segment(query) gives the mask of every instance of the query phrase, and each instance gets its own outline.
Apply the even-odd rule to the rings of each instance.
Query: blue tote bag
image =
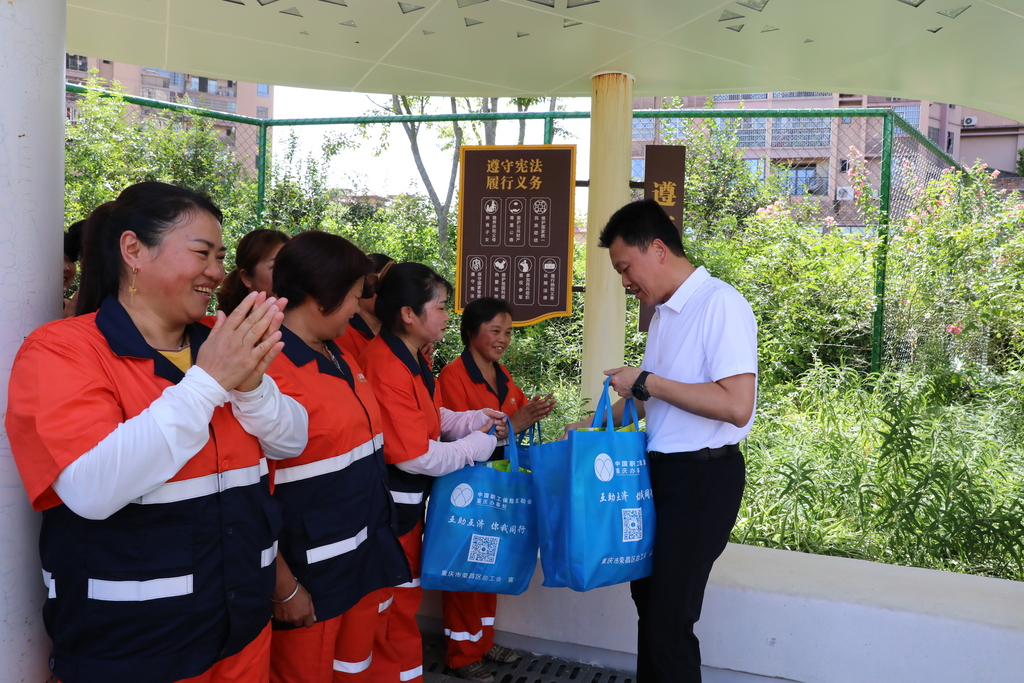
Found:
[[[503,461],[463,468],[434,480],[427,510],[421,564],[421,586],[431,590],[469,591],[519,595],[527,589],[536,567],[538,546],[537,525],[531,474],[521,470],[515,440],[510,438],[506,452],[509,456],[507,472]]]
[[[646,434],[637,430],[637,414],[632,399],[628,399],[622,427],[614,429],[606,381],[591,430],[570,431],[566,440],[538,446],[533,449],[532,464],[537,511],[541,524],[539,531],[540,550],[545,586],[571,588],[580,592],[650,576],[651,571],[655,521],[646,451]]]

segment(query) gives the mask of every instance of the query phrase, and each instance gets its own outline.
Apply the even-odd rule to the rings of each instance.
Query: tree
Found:
[[[742,124],[742,119],[712,118],[713,100],[707,101],[708,119],[684,119],[673,129],[668,129],[663,134],[667,144],[683,144],[687,146],[684,222],[699,240],[706,238],[716,231],[729,234],[737,229],[760,208],[769,205],[779,197],[781,177],[762,179],[752,171],[739,145],[739,134]],[[679,108],[679,99],[675,98],[665,108]]]
[[[160,181],[186,186],[205,193],[226,210],[226,222],[254,215],[255,180],[244,164],[229,148],[212,120],[193,114],[141,108],[124,102],[124,90],[116,82],[109,97],[91,89],[75,104],[80,116],[66,124],[65,163],[65,214],[67,223],[84,218],[98,205],[114,199],[127,185],[143,181]],[[86,81],[89,88],[107,87],[107,83],[94,74]]]
[[[421,145],[423,131],[432,128],[430,123],[404,122],[400,124],[407,137],[416,167],[433,207],[437,221],[437,240],[443,254],[447,248],[449,232],[449,217],[455,197],[461,146],[468,135],[474,138],[477,144],[494,145],[496,141],[497,120],[479,122],[474,121],[465,126],[456,121],[436,127],[443,141],[443,149],[452,152],[451,164],[445,189],[431,177],[423,161]],[[392,94],[389,105],[378,106],[379,112],[400,115],[429,114],[435,98]],[[493,97],[474,99],[449,97],[447,103],[451,113],[494,113],[499,110],[500,98]],[[534,104],[541,102],[543,98],[516,98],[512,100],[518,111],[525,111]],[[389,132],[386,125],[378,139],[378,153],[389,146]],[[525,137],[525,121],[520,121],[519,144],[523,144]],[[558,98],[551,98],[551,111],[555,110]],[[368,137],[370,126],[362,126],[363,135]]]

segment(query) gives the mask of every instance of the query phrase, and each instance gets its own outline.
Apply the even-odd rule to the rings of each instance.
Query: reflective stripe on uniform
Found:
[[[187,595],[193,593],[193,574],[181,576],[141,581],[112,581],[89,578],[88,583],[88,598],[105,601],[143,601]]]
[[[307,563],[311,564],[341,555],[356,549],[360,545],[368,538],[368,531],[367,527],[363,527],[355,536],[337,542],[307,550],[306,555]]]
[[[485,626],[494,626],[495,617],[481,617],[481,624]]]
[[[276,560],[278,548],[278,543],[276,540],[270,548],[264,549],[261,553],[261,568],[267,567]]]
[[[414,578],[410,582],[402,583],[394,587],[396,588],[415,588],[421,585],[419,578]]]
[[[136,504],[163,504],[193,499],[215,494],[233,488],[258,484],[262,476],[269,472],[265,457],[261,458],[259,465],[225,471],[191,479],[168,482],[148,493],[131,501]]]
[[[383,434],[377,434],[370,440],[343,454],[315,462],[291,467],[279,467],[275,473],[275,484],[280,485],[308,479],[322,475],[341,471],[357,461],[373,454],[383,446]]]
[[[51,573],[44,569],[42,571],[44,584],[48,590],[48,598],[52,599],[57,597],[56,596],[55,580],[53,580]]]
[[[449,629],[445,629],[445,635],[452,640],[457,641],[465,641],[478,642],[483,636],[483,632],[482,630],[474,634],[472,634],[466,631],[453,631]]]
[[[346,662],[335,659],[333,663],[333,669],[339,672],[353,674],[362,672],[368,669],[373,659],[372,654],[367,659],[361,662]]]
[[[409,681],[421,676],[423,671],[422,664],[414,669],[409,670],[400,672],[400,681]]]
[[[393,499],[396,504],[404,504],[415,505],[421,503],[423,500],[423,492],[404,492],[392,490],[392,495]]]
[[[380,603],[378,607],[378,614],[388,609],[391,605],[394,599],[393,595],[384,602]]]

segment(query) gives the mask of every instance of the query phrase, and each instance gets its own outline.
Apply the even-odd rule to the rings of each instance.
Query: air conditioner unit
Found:
[[[978,124],[978,117],[974,116],[967,116],[962,118],[962,126],[966,127],[977,126]]]
[[[840,186],[836,188],[836,195],[835,197],[836,201],[852,201],[854,198],[854,191],[852,187],[848,186]]]

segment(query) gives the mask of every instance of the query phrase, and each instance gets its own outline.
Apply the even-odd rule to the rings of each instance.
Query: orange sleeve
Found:
[[[407,461],[421,456],[427,453],[430,439],[430,425],[416,398],[416,389],[412,384],[417,378],[410,375],[395,377],[385,376],[389,373],[374,373],[369,379],[381,410],[383,426],[385,461],[390,464]],[[433,410],[432,405],[428,409]]]
[[[475,410],[482,406],[473,405],[472,397],[468,390],[469,379],[461,360],[455,360],[444,367],[437,378],[442,390],[442,405],[449,410],[457,412]]]
[[[60,504],[60,500],[50,487],[61,471],[112,432],[125,418],[112,382],[105,374],[99,359],[91,358],[87,343],[71,344],[48,334],[41,338],[29,338],[17,354],[10,377],[6,426],[13,455],[33,508],[41,510]]]

